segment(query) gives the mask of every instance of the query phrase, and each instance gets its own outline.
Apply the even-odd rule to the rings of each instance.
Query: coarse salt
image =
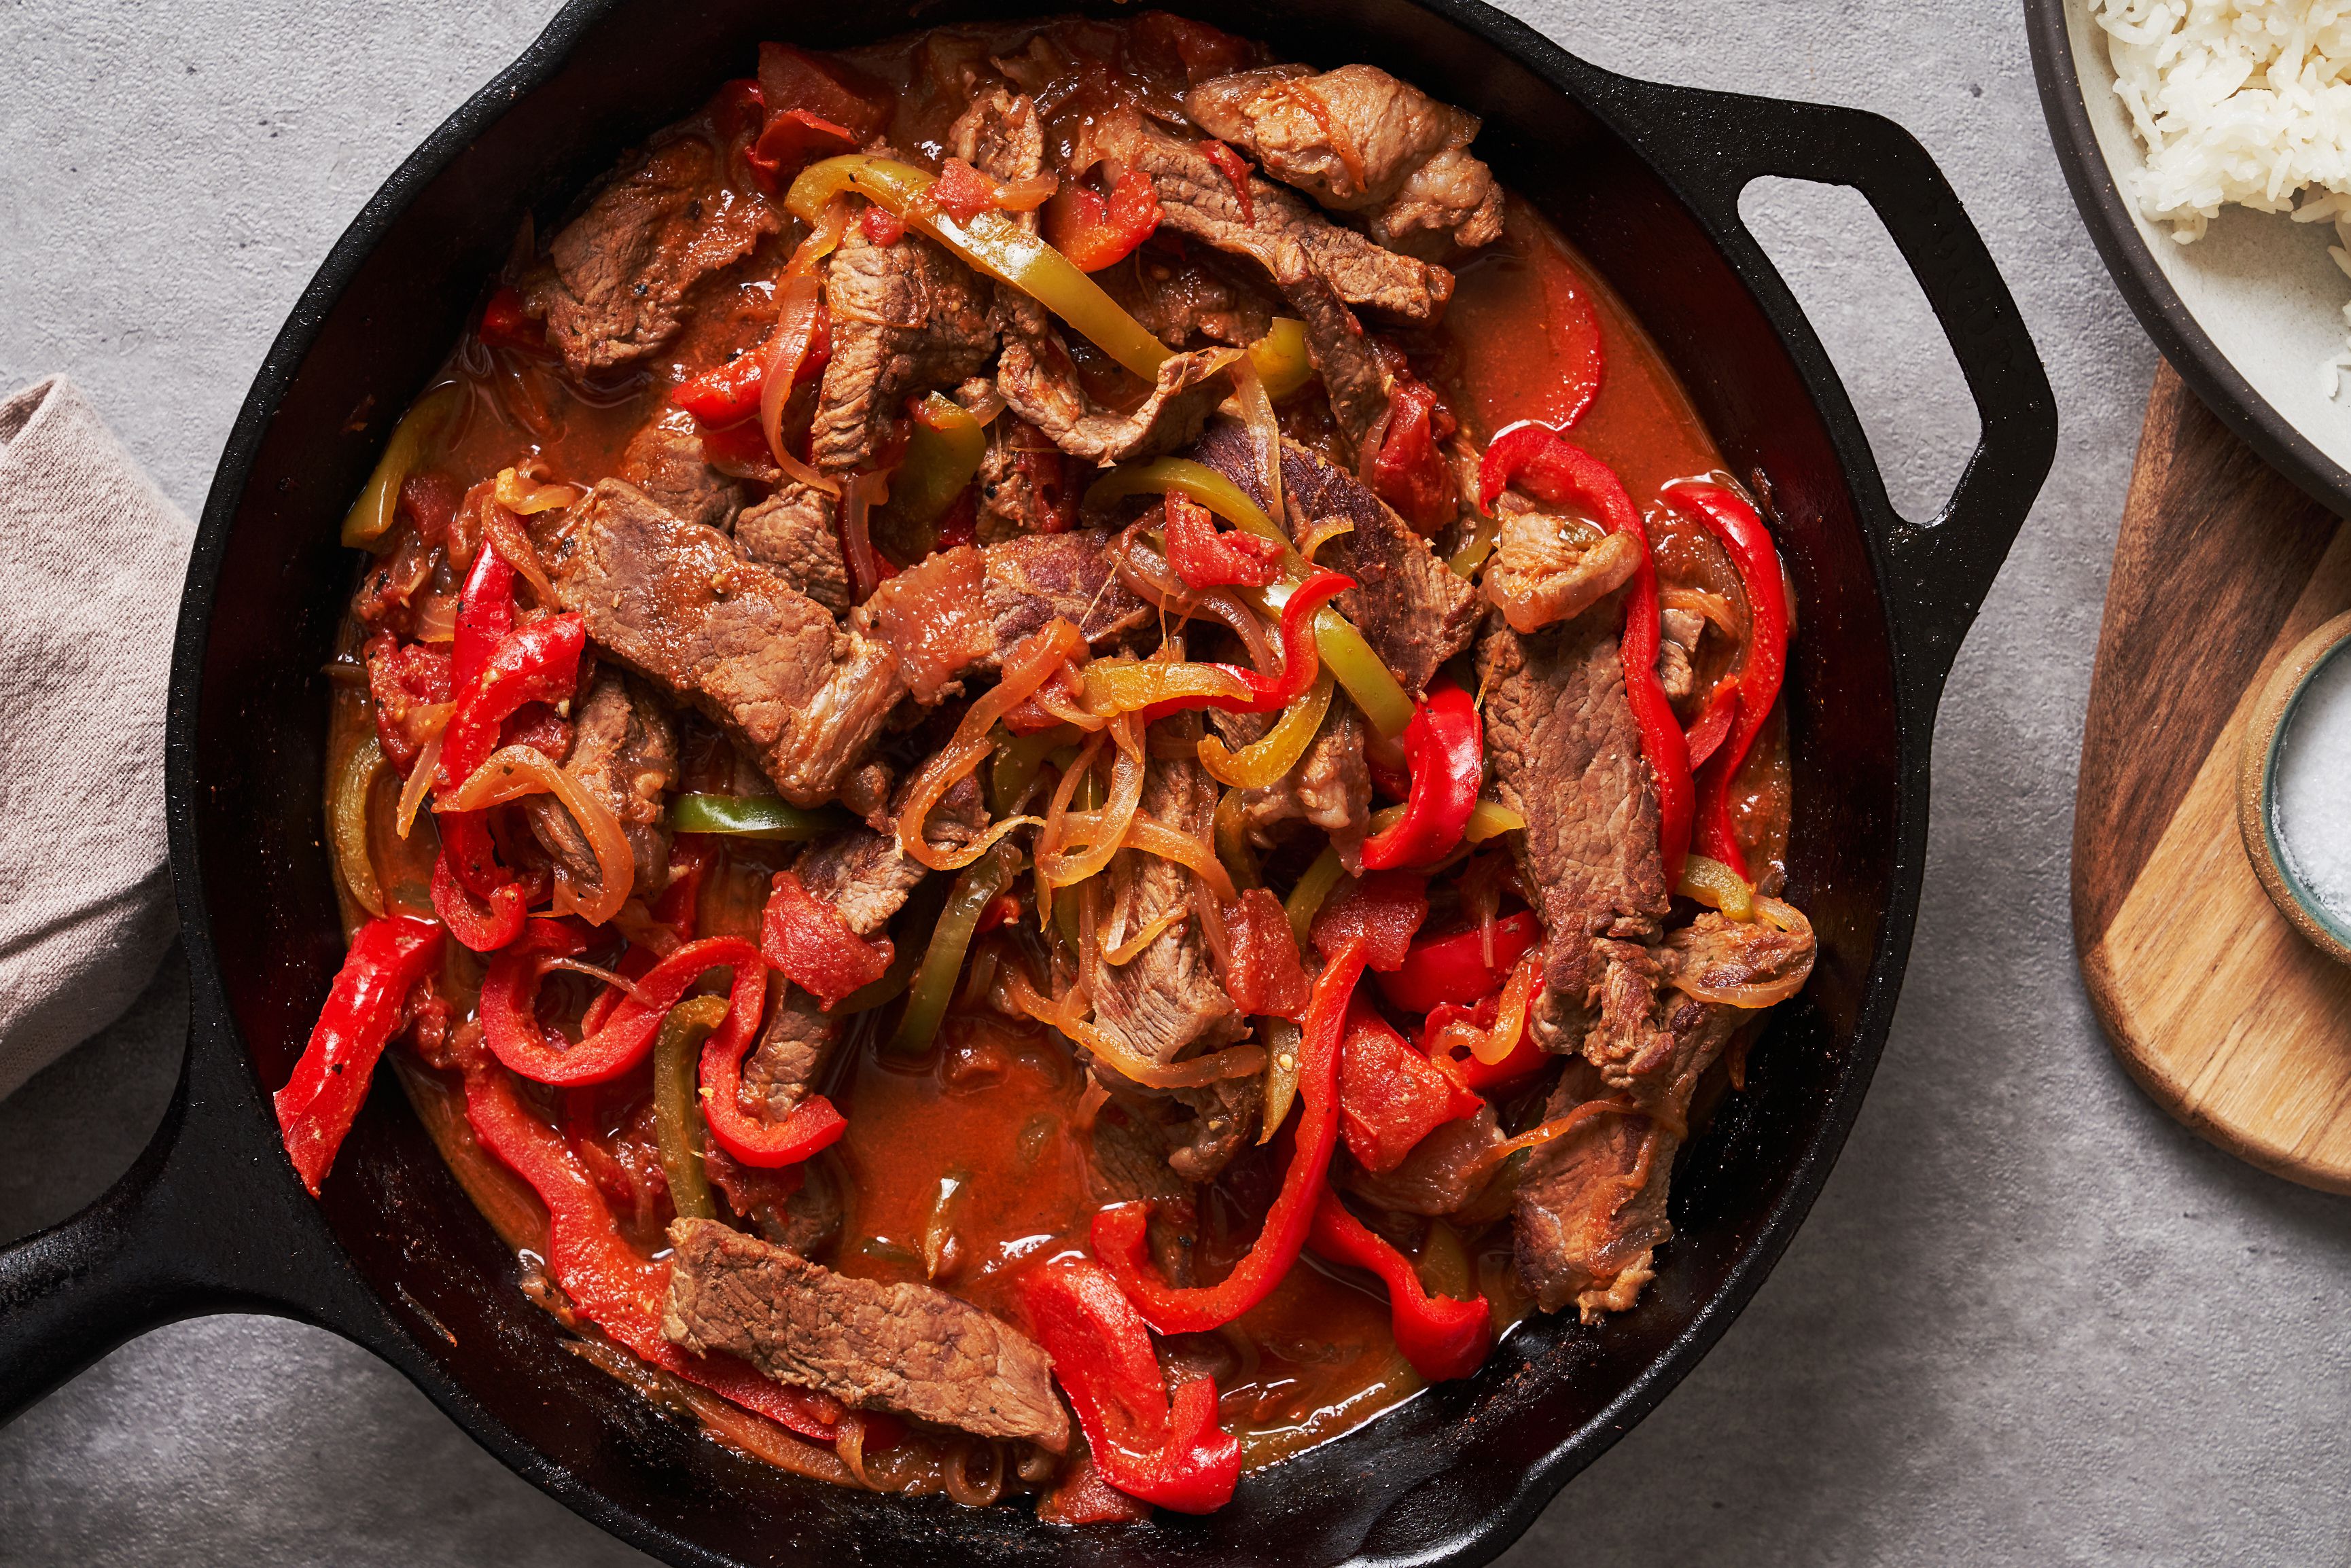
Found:
[[[2339,920],[2351,923],[2351,648],[2337,647],[2310,676],[2280,733],[2273,768],[2272,831],[2289,873]]]

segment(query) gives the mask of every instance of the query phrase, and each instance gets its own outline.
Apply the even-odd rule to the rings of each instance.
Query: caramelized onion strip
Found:
[[[634,885],[634,860],[622,828],[613,811],[578,779],[530,746],[507,746],[492,754],[472,776],[436,801],[437,811],[478,810],[536,793],[553,794],[576,821],[598,863],[598,885],[584,892],[575,885],[568,866],[556,867],[555,909],[559,915],[577,915],[591,925],[604,925],[617,915]]]
[[[1034,817],[1015,817],[995,824],[976,842],[955,852],[933,847],[926,838],[927,817],[946,790],[975,769],[992,750],[990,731],[1006,712],[1034,694],[1064,662],[1084,658],[1087,645],[1078,627],[1059,617],[1017,646],[1006,661],[999,683],[968,707],[948,744],[928,761],[909,784],[905,804],[897,816],[895,829],[901,851],[933,871],[953,871],[971,863],[1014,827],[1040,821]]]
[[[1257,1045],[1239,1045],[1214,1054],[1164,1067],[1139,1055],[1087,1017],[1092,1008],[1082,987],[1073,988],[1058,1005],[1042,998],[1019,963],[1003,964],[998,986],[1008,1002],[1030,1017],[1057,1030],[1123,1076],[1146,1088],[1199,1088],[1226,1079],[1259,1074],[1264,1069],[1265,1051]]]

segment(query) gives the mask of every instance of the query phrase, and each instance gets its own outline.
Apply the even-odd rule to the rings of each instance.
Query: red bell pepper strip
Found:
[[[1186,708],[1215,707],[1241,712],[1278,712],[1302,695],[1320,672],[1320,658],[1313,628],[1315,615],[1331,599],[1356,586],[1354,580],[1335,572],[1317,570],[1298,585],[1280,609],[1280,636],[1284,653],[1280,674],[1269,678],[1253,670],[1223,664],[1213,664],[1240,681],[1253,694],[1249,698],[1189,697],[1155,704],[1144,710],[1147,722],[1154,722]]]
[[[663,1337],[659,1322],[668,1290],[669,1260],[646,1260],[626,1242],[590,1174],[564,1137],[525,1106],[507,1076],[479,1059],[465,1067],[466,1116],[479,1143],[529,1184],[548,1209],[549,1226],[548,1269],[579,1313],[637,1356],[806,1437],[829,1444],[845,1410],[830,1396],[772,1382],[741,1361],[721,1354],[692,1357]]]
[[[500,642],[514,629],[512,586],[517,573],[511,564],[498,549],[486,544],[479,549],[462,591],[451,654],[450,678],[453,695],[462,696],[473,691]]]
[[[583,619],[576,612],[549,616],[506,633],[484,664],[478,679],[469,687],[461,688],[443,738],[441,785],[454,789],[477,770],[496,747],[504,720],[528,701],[558,703],[571,697],[586,641]]]
[[[1480,465],[1480,503],[1489,510],[1503,487],[1515,484],[1552,505],[1578,505],[1594,512],[1606,532],[1629,534],[1643,547],[1642,561],[1625,591],[1620,655],[1629,704],[1642,737],[1643,754],[1649,762],[1658,798],[1660,852],[1668,888],[1677,883],[1690,842],[1695,797],[1685,737],[1656,670],[1661,640],[1659,591],[1654,560],[1640,517],[1616,475],[1604,463],[1565,441],[1548,426],[1529,423],[1508,428],[1489,445]]]
[[[1398,1351],[1425,1380],[1434,1384],[1470,1375],[1482,1364],[1493,1340],[1489,1308],[1482,1295],[1467,1301],[1428,1295],[1409,1259],[1366,1228],[1326,1188],[1316,1209],[1310,1244],[1317,1253],[1331,1260],[1364,1269],[1379,1276],[1389,1291],[1393,1335]]]
[[[1299,1112],[1292,1155],[1278,1193],[1249,1250],[1217,1286],[1186,1289],[1168,1285],[1148,1256],[1147,1226],[1153,1206],[1149,1200],[1114,1204],[1097,1212],[1091,1229],[1092,1249],[1154,1328],[1164,1333],[1207,1332],[1233,1321],[1265,1299],[1286,1276],[1304,1241],[1335,1144],[1337,1123],[1336,1087],[1341,1040],[1347,1008],[1364,965],[1362,944],[1349,942],[1332,958],[1317,979],[1302,1026],[1297,1098]]]
[[[535,351],[545,349],[545,330],[543,323],[531,318],[526,311],[520,293],[511,287],[502,287],[495,291],[485,306],[477,335],[486,345]]]
[[[1712,757],[1729,735],[1740,713],[1740,698],[1736,680],[1721,682],[1685,736],[1694,775]]]
[[[1738,720],[1728,740],[1709,760],[1698,786],[1695,823],[1699,851],[1750,881],[1729,808],[1730,785],[1771,713],[1784,680],[1789,633],[1786,591],[1777,549],[1761,517],[1740,497],[1722,486],[1690,480],[1667,488],[1667,499],[1692,512],[1722,542],[1738,568],[1748,601],[1750,622],[1750,643],[1738,676]]]
[[[1208,1513],[1229,1502],[1240,1473],[1241,1451],[1238,1439],[1218,1427],[1215,1380],[1194,1376],[1176,1386],[1172,1402],[1144,1322],[1107,1270],[1081,1257],[1063,1257],[1032,1270],[1023,1287],[1023,1301],[1038,1340],[1054,1360],[1053,1374],[1067,1393],[1085,1434],[1094,1465],[1112,1487],[1176,1512]]]
[[[368,1091],[376,1062],[401,1020],[410,988],[438,967],[444,934],[430,922],[394,916],[371,920],[357,933],[291,1078],[273,1097],[287,1154],[307,1189],[315,1197]]]
[[[748,1030],[740,1036],[716,1030],[704,1043],[699,1067],[700,1108],[712,1140],[731,1157],[747,1166],[768,1170],[801,1163],[838,1140],[845,1133],[846,1122],[825,1095],[811,1095],[800,1102],[782,1122],[772,1122],[753,1116],[740,1108],[740,1063],[754,1041]]]
[[[890,114],[892,90],[883,83],[843,61],[786,44],[763,41],[758,49],[758,78],[762,99],[771,120],[798,110],[842,128],[853,145],[862,145],[881,132]]]
[[[1140,170],[1131,169],[1120,175],[1107,198],[1079,179],[1066,180],[1043,207],[1044,239],[1084,272],[1099,272],[1124,259],[1157,229],[1163,214],[1151,178]]]
[[[1441,1003],[1429,1011],[1418,1046],[1420,1052],[1465,1090],[1481,1092],[1525,1078],[1554,1059],[1538,1046],[1529,1022],[1522,1021],[1517,1040],[1503,1060],[1489,1064],[1467,1051],[1448,1051],[1439,1044],[1441,1035],[1449,1026],[1465,1022],[1490,1034],[1499,1016],[1501,993],[1499,989],[1473,1004]]]
[[[523,1077],[563,1088],[610,1082],[633,1070],[650,1055],[664,1016],[703,974],[715,967],[730,967],[733,975],[728,1015],[710,1038],[741,1054],[757,1032],[766,998],[767,972],[751,943],[737,937],[713,937],[687,944],[650,968],[636,984],[636,992],[612,1008],[599,1028],[574,1045],[539,1022],[534,1007],[545,956],[577,955],[590,939],[569,922],[530,920],[522,937],[493,957],[483,982],[478,1012],[486,1041],[499,1061]]]
[[[1365,966],[1380,974],[1400,969],[1408,956],[1410,943],[1428,914],[1426,877],[1405,871],[1369,872],[1322,906],[1308,933],[1315,948],[1332,961],[1347,945],[1360,943]]]
[[[1230,585],[1263,588],[1275,581],[1282,549],[1275,541],[1238,530],[1219,533],[1208,510],[1185,495],[1169,491],[1165,503],[1166,559],[1185,583],[1196,591]]]
[[[1481,933],[1477,928],[1414,942],[1398,969],[1375,977],[1382,993],[1392,1005],[1406,1012],[1425,1014],[1444,1004],[1468,1006],[1494,994],[1506,980],[1520,956],[1542,939],[1540,919],[1531,910],[1520,910],[1494,921],[1492,963],[1487,962]]]
[[[1341,1131],[1349,1152],[1365,1170],[1378,1175],[1394,1170],[1427,1134],[1446,1122],[1474,1114],[1485,1103],[1414,1049],[1361,997],[1347,1013],[1338,1081]]]
[[[858,936],[836,907],[814,900],[792,871],[777,872],[762,919],[761,951],[767,963],[813,997],[827,1010],[853,992],[883,977],[894,956],[894,946],[887,936],[872,942]]]
[[[1441,674],[1430,682],[1425,698],[1416,706],[1402,737],[1410,773],[1410,787],[1405,814],[1388,829],[1364,841],[1361,864],[1371,871],[1428,864],[1445,856],[1459,842],[1482,786],[1482,725],[1473,698],[1449,677]]]
[[[734,425],[758,415],[768,361],[774,356],[764,340],[760,345],[749,349],[673,389],[670,402],[692,413],[700,424],[714,429]],[[820,301],[809,342],[792,377],[794,385],[817,379],[830,360],[832,349],[829,311]],[[705,455],[709,452],[710,438],[705,434]]]
[[[746,156],[750,164],[773,190],[781,190],[799,171],[815,158],[855,151],[859,143],[852,131],[804,109],[790,109],[772,115]]]
[[[463,866],[471,859],[453,844],[454,840],[477,841],[486,853],[490,841],[481,812],[454,813],[441,820],[444,841],[431,874],[430,893],[434,912],[460,943],[476,953],[491,953],[506,947],[522,935],[527,913],[523,884],[509,878],[495,882],[486,894],[470,889]],[[488,862],[501,877],[505,875],[493,858]]]

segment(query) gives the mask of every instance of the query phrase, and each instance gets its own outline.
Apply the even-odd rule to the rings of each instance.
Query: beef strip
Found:
[[[1180,256],[1155,245],[1135,250],[1126,261],[1092,276],[1111,298],[1163,342],[1176,350],[1213,344],[1245,348],[1263,338],[1280,308],[1259,272],[1247,261],[1230,260],[1205,249]]]
[[[978,477],[978,509],[975,531],[977,542],[987,546],[1026,535],[1063,531],[1068,528],[1075,500],[1068,498],[1063,455],[1045,434],[1008,410],[990,424]]]
[[[1364,751],[1365,733],[1360,714],[1343,695],[1335,694],[1329,711],[1298,763],[1275,784],[1241,792],[1240,814],[1253,843],[1264,850],[1276,844],[1270,830],[1283,822],[1301,820],[1324,832],[1352,873],[1360,870],[1360,852],[1369,820],[1371,780]],[[1271,728],[1277,715],[1216,712],[1209,716],[1229,746],[1236,749],[1259,739]]]
[[[1353,475],[1285,437],[1281,458],[1283,488],[1294,538],[1323,520],[1339,517],[1353,524],[1353,531],[1330,539],[1317,554],[1318,563],[1354,579],[1358,585],[1335,601],[1410,694],[1419,695],[1444,662],[1468,647],[1477,629],[1479,613],[1475,586],[1451,570],[1423,538]],[[1267,500],[1256,449],[1244,425],[1222,420],[1210,427],[1188,455],[1233,478],[1262,506]]]
[[[748,256],[761,235],[779,231],[780,216],[763,197],[727,187],[719,150],[697,137],[685,136],[663,143],[610,183],[551,244],[545,262],[521,281],[526,309],[547,324],[549,340],[575,376],[628,366],[656,352],[680,330],[684,298],[697,281]]]
[[[858,632],[842,632],[825,607],[798,591],[773,569],[740,559],[724,534],[679,519],[623,482],[605,479],[578,507],[549,551],[559,599],[585,618],[589,635],[601,649],[714,720],[758,763],[787,800],[811,808],[833,798],[842,779],[858,766],[908,687],[893,651]]]
[[[982,609],[989,627],[990,650],[971,667],[977,674],[993,674],[1010,650],[1057,616],[1072,622],[1098,652],[1129,641],[1133,634],[1156,622],[1156,612],[1117,580],[1113,551],[1116,536],[1104,529],[1019,537],[986,547]]]
[[[626,446],[615,476],[634,486],[657,503],[682,518],[725,531],[733,529],[743,505],[743,487],[706,463],[698,425],[691,413],[672,409],[643,428]]]
[[[1615,623],[1607,616],[1589,614],[1523,638],[1491,616],[1478,645],[1488,771],[1499,799],[1528,821],[1515,849],[1522,883],[1535,903],[1547,936],[1545,987],[1533,1009],[1532,1029],[1543,1049],[1562,1052],[1575,1048],[1600,963],[1593,944],[1603,939],[1643,941],[1653,937],[1669,905],[1659,847],[1656,793],[1625,694]]]
[[[705,1166],[710,1179],[734,1213],[750,1222],[765,1239],[810,1259],[836,1242],[846,1217],[841,1178],[836,1174],[835,1156],[829,1151],[799,1165],[771,1170],[742,1166],[716,1148],[705,1153]]]
[[[1353,63],[1320,75],[1301,67],[1274,67],[1201,82],[1186,95],[1186,110],[1207,132],[1248,151],[1273,177],[1311,193],[1328,207],[1363,214],[1373,236],[1385,246],[1435,259],[1458,248],[1480,247],[1499,237],[1502,227],[1502,193],[1487,166],[1467,152],[1481,123],[1477,117],[1440,102],[1374,66]]]
[[[1418,323],[1439,317],[1455,284],[1448,271],[1382,248],[1353,231],[1337,228],[1296,194],[1252,176],[1249,211],[1222,171],[1196,144],[1163,133],[1131,112],[1106,117],[1098,132],[1098,146],[1152,177],[1166,228],[1259,265],[1306,329],[1311,352],[1342,429],[1358,445],[1387,408],[1386,381],[1349,306],[1356,304]]]
[[[1501,1172],[1500,1163],[1480,1163],[1503,1139],[1492,1105],[1484,1103],[1473,1116],[1444,1122],[1424,1137],[1393,1170],[1376,1175],[1366,1170],[1342,1149],[1333,1172],[1337,1184],[1379,1207],[1398,1212],[1432,1217],[1457,1214],[1482,1197]]]
[[[1247,1025],[1215,977],[1197,920],[1187,918],[1160,933],[1125,965],[1102,967],[1099,994],[1092,998],[1097,1024],[1137,1054],[1158,1064],[1171,1063],[1196,1045],[1212,1051],[1241,1035]],[[1109,868],[1109,907],[1100,936],[1105,949],[1121,944],[1171,909],[1186,906],[1196,896],[1193,873],[1173,862],[1136,850],[1121,850]],[[1206,841],[1211,830],[1218,792],[1215,782],[1196,762],[1183,758],[1147,762],[1140,810],[1176,831]]]
[[[854,935],[870,939],[883,932],[926,873],[926,868],[901,849],[894,834],[859,825],[810,841],[790,867],[812,899],[838,910]],[[758,1044],[746,1060],[743,1071],[747,1096],[771,1122],[788,1116],[820,1080],[841,1032],[841,1019],[828,1016],[797,988],[784,987]],[[987,811],[975,778],[967,776],[947,790],[933,809],[926,822],[926,841],[941,849],[959,849],[977,839],[987,824]]]
[[[870,468],[909,396],[957,385],[981,370],[997,345],[982,281],[937,244],[913,231],[890,246],[874,245],[859,225],[852,225],[826,265],[825,294],[832,334],[833,352],[822,373],[810,436],[812,464],[826,474]]]
[[[1703,615],[1696,611],[1667,609],[1661,611],[1661,638],[1656,669],[1668,699],[1677,703],[1691,695],[1696,685],[1696,673],[1692,661],[1708,623]]]
[[[1012,410],[1039,429],[1061,451],[1084,462],[1106,465],[1160,455],[1196,438],[1211,411],[1230,392],[1229,367],[1234,350],[1208,349],[1175,353],[1163,362],[1149,395],[1132,413],[1102,409],[1086,395],[1059,330],[1050,326],[1033,335],[1008,328],[998,371],[998,387]]]
[[[1173,1090],[1171,1097],[1192,1111],[1191,1119],[1179,1129],[1187,1141],[1169,1150],[1165,1161],[1176,1174],[1189,1182],[1205,1183],[1215,1179],[1257,1133],[1263,1095],[1261,1078],[1225,1079],[1204,1088]]]
[[[1545,513],[1507,489],[1497,496],[1493,513],[1499,524],[1493,558],[1483,577],[1486,594],[1504,613],[1514,632],[1530,632],[1580,614],[1630,579],[1646,557],[1642,545],[1628,533],[1604,534],[1595,538],[1590,527]]]
[[[678,778],[679,752],[675,729],[656,696],[642,684],[615,668],[599,671],[588,694],[573,713],[571,744],[560,765],[593,797],[613,811],[631,847],[636,894],[649,901],[657,896],[668,880],[669,831],[664,825],[664,796]],[[536,837],[579,887],[597,887],[601,877],[594,853],[580,826],[551,795],[534,795],[524,800],[526,814]]]
[[[1044,162],[1043,125],[1031,99],[998,86],[975,98],[969,109],[950,126],[946,143],[952,153],[995,180],[1008,183],[1030,179],[1042,172]],[[1002,283],[990,283],[990,321],[999,332],[1034,337],[1047,330],[1048,318],[1044,307],[1026,292]],[[1008,214],[1012,225],[1030,235],[1039,232],[1039,214],[1032,211]]]
[[[851,609],[848,570],[835,523],[836,498],[799,480],[788,478],[770,497],[743,511],[733,528],[737,552],[748,559],[772,565],[792,586],[838,616]]]
[[[1733,1031],[1757,1015],[1744,1009],[1699,1001],[1672,988],[1677,973],[1701,974],[1717,985],[1752,983],[1808,974],[1814,950],[1810,932],[1783,933],[1761,925],[1737,925],[1711,913],[1656,947],[1613,941],[1596,945],[1603,972],[1595,988],[1598,1013],[1581,1047],[1585,1060],[1564,1073],[1546,1105],[1546,1118],[1560,1118],[1597,1101],[1630,1108],[1595,1112],[1533,1153],[1515,1201],[1517,1254],[1520,1274],[1545,1311],[1574,1301],[1586,1322],[1609,1311],[1627,1310],[1654,1271],[1654,1251],[1671,1237],[1667,1210],[1671,1165],[1683,1137],[1693,1092]]]
[[[879,1408],[990,1437],[1029,1439],[1057,1454],[1069,1446],[1069,1418],[1050,1383],[1051,1357],[1016,1328],[933,1287],[849,1278],[713,1220],[679,1219],[668,1230],[675,1249],[663,1326],[664,1335],[694,1354],[720,1351],[741,1357],[776,1381],[820,1390],[859,1408]]]
[[[1176,1175],[1170,1164],[1171,1138],[1156,1114],[1157,1103],[1113,1092],[1113,1097],[1098,1112],[1085,1135],[1090,1193],[1098,1206],[1149,1199],[1153,1205],[1145,1233],[1146,1243],[1164,1278],[1180,1289],[1193,1282],[1192,1258],[1196,1240],[1196,1213],[1193,1186]]]

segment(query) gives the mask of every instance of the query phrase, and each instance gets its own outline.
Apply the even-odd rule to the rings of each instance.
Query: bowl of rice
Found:
[[[2183,378],[2257,452],[2325,505],[2351,517],[2351,0],[2025,0],[2035,71],[2056,149],[2077,203],[2108,267],[2147,329]]]

